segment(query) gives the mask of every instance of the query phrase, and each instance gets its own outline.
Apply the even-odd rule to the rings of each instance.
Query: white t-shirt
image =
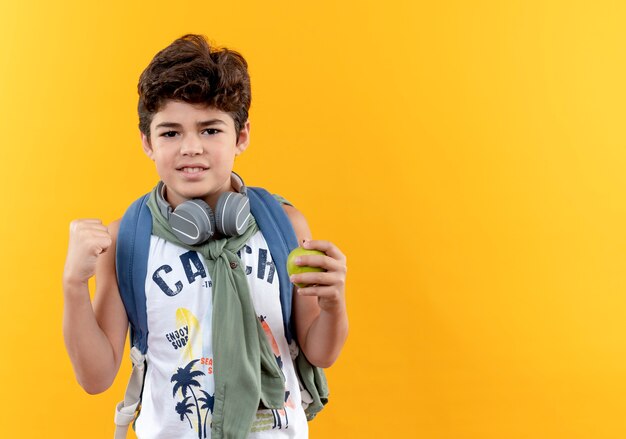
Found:
[[[178,246],[153,235],[151,239],[145,290],[149,333],[148,338],[147,367],[140,414],[135,425],[136,434],[140,439],[173,438],[210,438],[214,389],[212,339],[212,280],[201,255]],[[238,253],[244,267],[255,310],[286,379],[285,406],[282,410],[258,410],[249,438],[308,438],[308,427],[301,401],[300,388],[292,360],[297,348],[294,342],[290,347],[285,338],[280,301],[279,279],[266,242],[261,232],[257,230]]]

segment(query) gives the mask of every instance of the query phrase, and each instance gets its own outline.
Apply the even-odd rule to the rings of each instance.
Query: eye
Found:
[[[209,135],[215,135],[221,132],[221,130],[213,128],[208,128],[204,130],[203,129],[203,133],[205,133]]]
[[[161,137],[171,138],[176,136],[178,133],[175,131],[168,131],[160,134]]]

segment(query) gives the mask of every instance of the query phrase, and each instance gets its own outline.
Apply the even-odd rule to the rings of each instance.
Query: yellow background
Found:
[[[141,152],[135,111],[137,77],[156,52],[184,33],[204,33],[217,43],[241,51],[249,62],[253,85],[252,144],[235,166],[249,185],[264,186],[287,197],[307,216],[315,238],[333,240],[349,258],[348,297],[352,332],[341,358],[329,371],[332,402],[311,425],[311,437],[530,438],[626,438],[626,278],[624,274],[626,237],[625,29],[626,5],[618,1],[336,1],[124,2],[5,0],[0,6],[0,191],[1,376],[0,423],[2,437],[111,438],[114,405],[122,396],[129,367],[127,360],[114,386],[101,396],[87,396],[77,385],[63,346],[61,277],[71,219],[95,216],[109,222],[119,217],[130,202],[156,184],[154,166]]]

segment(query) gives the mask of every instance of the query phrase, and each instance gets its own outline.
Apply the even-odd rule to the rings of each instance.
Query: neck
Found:
[[[216,193],[209,194],[202,198],[211,208],[215,212],[216,207],[219,199],[221,195],[227,192],[232,192],[239,193],[242,186],[238,179],[231,176],[224,186],[219,189]]]

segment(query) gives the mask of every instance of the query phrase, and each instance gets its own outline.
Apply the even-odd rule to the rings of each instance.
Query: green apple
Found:
[[[317,250],[313,250],[305,249],[301,247],[296,247],[288,256],[286,265],[289,276],[290,275],[308,272],[320,272],[327,271],[322,268],[318,267],[302,266],[296,265],[294,262],[295,258],[299,256],[312,255],[325,255],[325,253]],[[300,283],[296,283],[296,285],[301,288],[305,287],[307,284]]]

